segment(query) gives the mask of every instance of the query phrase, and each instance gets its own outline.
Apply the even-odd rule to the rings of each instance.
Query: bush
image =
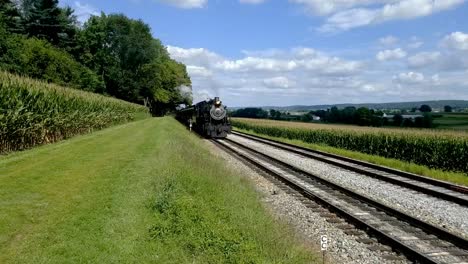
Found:
[[[4,29],[0,29],[0,49],[1,53],[0,62],[0,69],[34,78],[45,80],[45,81],[80,89],[96,92],[103,91],[104,83],[93,71],[77,62],[66,52],[54,47],[46,41],[32,38],[30,39],[18,35],[6,33]]]

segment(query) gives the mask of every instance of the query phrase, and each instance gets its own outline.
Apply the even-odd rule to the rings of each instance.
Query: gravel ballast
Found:
[[[234,135],[229,135],[229,139],[233,140],[244,145],[251,147],[260,152],[271,156],[328,180],[389,206],[425,221],[444,228],[463,237],[468,237],[468,208],[418,192],[401,187],[376,179],[350,171],[319,161],[308,158],[273,147]]]
[[[292,226],[299,236],[303,239],[305,244],[312,245],[318,253],[320,250],[320,235],[327,234],[329,242],[329,247],[327,252],[326,263],[404,263],[407,261],[397,260],[390,260],[385,257],[397,255],[392,252],[386,252],[371,250],[368,245],[359,242],[355,240],[364,236],[347,235],[334,224],[328,222],[317,212],[308,207],[300,200],[299,196],[286,192],[254,170],[215,145],[207,141],[213,153],[225,160],[227,165],[252,181],[256,188],[261,194],[261,199],[274,216],[286,222]]]

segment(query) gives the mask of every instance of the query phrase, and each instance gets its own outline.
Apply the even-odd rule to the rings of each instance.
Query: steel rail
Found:
[[[379,211],[383,212],[400,220],[424,231],[429,234],[433,234],[439,238],[449,242],[461,249],[468,250],[468,240],[440,228],[419,220],[399,211],[344,188],[301,169],[264,154],[253,149],[233,141],[227,139],[226,141],[237,146],[242,149],[268,160],[273,164],[280,164],[281,166],[301,175],[305,175],[309,178],[318,183],[338,191],[351,198],[375,208]],[[333,204],[328,202],[315,194],[271,169],[257,162],[251,158],[216,140],[212,141],[254,165],[288,185],[305,196],[319,202],[332,210],[342,217],[353,223],[357,227],[366,231],[366,232],[379,238],[381,242],[391,246],[396,250],[406,255],[409,259],[423,263],[439,263],[430,257],[414,248],[405,244],[375,227]]]
[[[456,203],[463,206],[468,206],[468,188],[463,186],[458,185],[402,171],[370,163],[337,155],[310,149],[257,136],[236,131],[232,134],[242,137],[278,148],[309,158],[317,160],[361,174],[397,185],[411,189],[442,199]],[[437,187],[433,188],[427,186],[421,185],[420,182]],[[395,177],[393,175],[409,179],[410,180],[402,180]]]

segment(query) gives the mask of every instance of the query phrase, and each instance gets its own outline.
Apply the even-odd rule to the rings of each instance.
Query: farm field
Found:
[[[0,154],[29,148],[39,145],[56,142],[73,136],[87,133],[115,125],[150,117],[148,109],[144,106],[89,92],[60,86],[0,71]]]
[[[434,125],[439,129],[446,129],[459,130],[468,131],[468,113],[441,113],[442,117],[435,118],[434,121]]]
[[[393,129],[375,128],[341,125],[316,124],[239,118],[234,118],[231,122],[238,130],[285,142],[366,161],[377,164],[456,183],[468,186],[468,176],[466,171],[452,171],[443,167],[452,168],[461,164],[465,165],[468,163],[458,160],[467,158],[463,155],[468,152],[468,133],[456,131],[405,129]],[[419,163],[412,160],[421,161]]]
[[[309,263],[315,260],[308,249],[290,235],[291,231],[287,226],[274,220],[259,202],[258,195],[248,180],[226,168],[222,160],[218,160],[208,149],[201,140],[187,131],[171,117],[155,119],[147,119],[110,128],[57,143],[0,157],[0,263],[149,263],[217,263],[221,262],[290,263]]]

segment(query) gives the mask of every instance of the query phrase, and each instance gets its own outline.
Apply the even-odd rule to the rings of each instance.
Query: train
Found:
[[[232,127],[228,115],[226,106],[220,101],[219,97],[215,97],[215,98],[200,102],[188,107],[181,109],[176,112],[176,118],[181,122],[194,130],[204,137],[209,138],[226,138],[229,133],[231,133]]]

